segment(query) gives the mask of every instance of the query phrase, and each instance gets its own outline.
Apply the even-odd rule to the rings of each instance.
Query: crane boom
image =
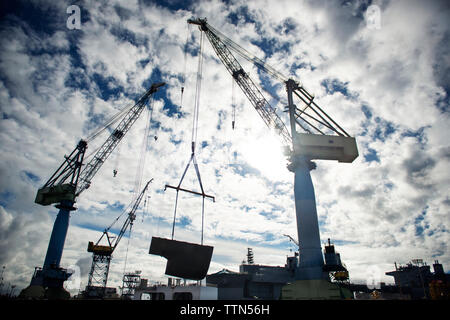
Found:
[[[147,183],[141,192],[135,200],[132,207],[128,213],[127,219],[125,220],[119,233],[117,237],[109,235],[109,231],[115,223],[120,217],[115,220],[109,227],[105,229],[102,235],[96,243],[95,245],[89,241],[88,252],[92,252],[97,253],[101,252],[109,254],[112,254],[115,249],[128,228],[128,227],[132,226],[134,221],[136,217],[136,212],[145,193],[149,185],[153,181],[152,177]],[[108,242],[108,246],[99,245],[100,242],[105,235]]]
[[[153,180],[153,178],[147,182],[147,183],[141,192],[136,199],[131,209],[128,214],[128,216],[125,222],[122,227],[121,231],[120,231],[118,236],[113,245],[113,251],[117,246],[125,232],[128,228],[130,225],[130,229],[136,217],[136,210],[137,210],[146,191],[149,185]]]
[[[165,85],[165,83],[154,83],[126,113],[118,125],[104,143],[96,152],[92,159],[86,164],[83,170],[81,170],[85,153],[87,148],[87,141],[81,139],[77,146],[50,178],[43,187],[39,189],[36,197],[35,202],[42,205],[49,205],[53,203],[59,203],[64,200],[74,202],[76,197],[82,192],[89,187],[92,179],[109,156],[141,114],[144,109],[146,103],[152,94],[157,91],[159,87]]]
[[[77,187],[75,196],[77,196],[82,192],[89,187],[92,179],[97,172],[111,153],[131,127],[143,111],[146,103],[150,96],[160,87],[164,85],[164,83],[151,84],[153,85],[147,91],[126,114],[117,127],[108,138],[96,153],[80,174],[80,183]]]
[[[289,79],[280,72],[249,52],[245,49],[224,35],[206,22],[206,18],[202,19],[198,18],[191,18],[186,21],[190,24],[194,24],[199,26],[201,31],[205,32],[217,55],[251,102],[269,128],[275,128],[281,136],[284,143],[291,149],[292,143],[296,144],[295,140],[296,132],[295,127],[298,125],[306,134],[332,135],[350,138],[350,135],[341,127],[321,108],[314,102],[314,95],[309,93],[302,85],[293,79]],[[243,69],[232,53],[231,50],[285,84],[289,95],[295,94],[305,106],[300,109],[291,101],[285,111],[289,111],[289,115],[291,127],[290,133],[283,121],[278,116],[273,108],[264,97],[259,89]]]
[[[153,181],[153,177],[147,183],[141,192],[134,201],[126,219],[123,224],[121,229],[117,236],[110,236],[109,231],[117,220],[121,217],[123,213],[107,228],[104,231],[102,235],[96,243],[90,242],[89,241],[87,251],[93,253],[93,258],[91,268],[88,279],[88,283],[84,295],[88,297],[98,296],[102,297],[105,293],[111,259],[114,251],[125,233],[129,229],[131,231],[136,216],[136,212],[146,191],[147,191],[149,184]],[[106,237],[107,245],[98,245],[105,235]]]
[[[269,103],[264,96],[261,91],[244,70],[232,53],[225,42],[221,39],[215,31],[206,21],[206,19],[188,19],[188,23],[191,24],[199,25],[201,29],[206,35],[213,48],[221,61],[250,101],[265,123],[270,129],[275,129],[280,135],[287,146],[291,146],[292,140],[288,129],[285,124],[277,114],[274,108]]]

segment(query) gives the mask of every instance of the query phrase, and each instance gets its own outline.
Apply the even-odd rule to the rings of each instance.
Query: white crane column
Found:
[[[314,189],[311,178],[310,171],[316,166],[310,160],[299,157],[295,159],[295,169],[294,191],[299,247],[300,265],[296,277],[299,279],[321,279],[323,274],[322,268],[324,263],[321,247],[320,236],[316,206]]]
[[[309,158],[300,155],[299,145],[297,141],[295,113],[295,106],[293,103],[293,90],[297,84],[290,78],[286,83],[288,98],[288,108],[290,117],[291,133],[293,144],[290,167],[288,168],[295,173],[294,184],[294,194],[298,235],[299,247],[299,255],[300,257],[299,266],[296,272],[296,277],[298,280],[309,279],[323,279],[323,257],[321,247],[320,236],[313,183],[311,179],[310,170],[315,169],[315,163],[311,162]]]

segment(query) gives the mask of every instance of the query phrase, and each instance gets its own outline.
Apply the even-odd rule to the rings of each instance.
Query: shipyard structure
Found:
[[[137,286],[131,299],[140,300],[176,300],[180,299],[191,300],[254,300],[258,299],[269,300],[326,299],[353,299],[353,294],[348,287],[349,276],[346,266],[341,261],[340,256],[328,238],[328,243],[325,247],[324,254],[325,259],[323,269],[323,273],[328,275],[328,279],[314,279],[298,281],[299,275],[299,255],[296,251],[293,256],[288,256],[284,266],[272,266],[255,264],[252,249],[248,248],[247,258],[239,267],[239,272],[234,272],[226,269],[206,276],[206,286],[202,280],[188,284],[185,279],[169,278],[167,284],[158,284],[148,285],[146,279],[142,279]]]
[[[326,281],[311,280],[298,282],[295,277],[299,256],[296,251],[293,256],[288,256],[284,266],[275,266],[255,264],[251,247],[247,256],[240,266],[238,272],[225,269],[206,276],[206,285],[203,281],[187,283],[187,279],[169,278],[167,284],[149,284],[147,279],[141,279],[137,282],[132,294],[126,296],[127,299],[140,300],[316,300],[320,299],[343,300],[353,299],[358,300],[448,300],[450,296],[450,274],[445,273],[442,265],[436,260],[433,265],[433,273],[427,264],[418,259],[399,267],[395,262],[395,271],[386,272],[386,275],[394,276],[395,284],[386,284],[382,282],[373,285],[350,283],[346,266],[340,261],[339,253],[334,252],[334,246],[329,243],[325,248],[324,253],[325,259],[324,270],[328,270],[330,278]]]
[[[225,269],[216,273],[206,276],[206,284],[218,287],[218,299],[260,299],[277,300],[281,299],[285,300],[298,299],[343,299],[352,298],[352,293],[345,285],[349,279],[347,268],[341,261],[339,253],[336,252],[333,243],[332,245],[329,238],[328,243],[325,247],[324,253],[325,261],[323,268],[323,273],[328,275],[328,279],[318,279],[302,280],[299,284],[298,277],[299,255],[296,251],[293,256],[288,256],[284,266],[273,266],[254,264],[252,252],[250,248],[246,260],[239,267],[239,272],[235,272]]]
[[[148,253],[167,259],[165,274],[171,277],[167,285],[148,285],[145,279],[141,279],[139,271],[124,273],[121,295],[123,299],[145,300],[202,299],[288,299],[350,299],[356,297],[355,292],[365,292],[363,288],[350,284],[348,271],[329,239],[322,252],[315,194],[311,173],[316,167],[315,159],[350,164],[359,156],[356,140],[319,106],[315,98],[300,82],[279,72],[210,25],[205,18],[190,18],[187,23],[198,27],[200,34],[199,38],[197,79],[194,98],[191,153],[178,185],[166,184],[164,188],[176,191],[171,238],[152,237]],[[237,272],[226,270],[207,275],[212,257],[214,248],[204,243],[205,199],[215,201],[215,196],[206,193],[201,178],[196,153],[201,86],[203,67],[203,37],[208,40],[217,56],[269,130],[277,135],[283,146],[284,154],[287,158],[287,169],[293,173],[293,195],[297,228],[297,240],[288,236],[296,245],[299,251],[288,257],[284,266],[255,265],[251,249]],[[81,139],[70,154],[36,193],[35,203],[44,206],[55,205],[59,210],[54,223],[43,265],[35,268],[29,286],[22,291],[20,297],[28,299],[70,299],[70,294],[64,289],[64,283],[73,273],[60,265],[71,214],[80,195],[91,186],[95,176],[117,147],[143,112],[147,110],[149,116],[143,141],[147,142],[153,109],[151,103],[153,95],[165,86],[165,82],[154,82],[146,92],[132,104],[125,107],[90,135]],[[86,250],[93,255],[87,288],[78,296],[84,299],[103,299],[119,297],[116,290],[107,286],[110,263],[115,249],[125,234],[130,238],[137,211],[142,201],[146,204],[146,194],[151,178],[140,192],[147,148],[143,148],[140,155],[133,199],[129,207],[107,227],[96,242],[88,241]],[[423,297],[448,298],[448,280],[437,260],[434,275],[423,265],[410,265],[398,267],[387,275],[394,276],[396,285],[392,293],[402,297],[418,298]],[[200,243],[189,243],[175,239],[175,227],[180,218],[177,214],[179,192],[186,192],[201,198]],[[286,116],[280,116],[264,95],[263,91],[244,69],[237,57],[251,63],[286,88],[287,104],[284,109]],[[200,189],[192,190],[181,186],[189,167],[194,168]],[[114,225],[122,216],[127,217],[118,234]],[[182,77],[180,107],[182,108],[185,73]],[[232,129],[235,128],[235,105],[233,105]],[[87,153],[88,147],[98,146],[91,154]],[[115,166],[112,173],[112,179],[119,173]],[[189,36],[185,46],[185,64],[188,45]],[[184,279],[197,282],[187,284]],[[100,141],[108,132],[106,140]],[[374,291],[368,291],[375,296]]]

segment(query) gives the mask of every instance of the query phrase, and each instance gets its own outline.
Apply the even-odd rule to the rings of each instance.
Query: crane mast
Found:
[[[59,211],[54,223],[43,267],[41,268],[36,267],[31,282],[30,286],[40,286],[46,288],[55,288],[62,290],[63,283],[70,277],[71,273],[60,267],[60,264],[69,223],[70,212],[76,210],[74,204],[77,197],[90,186],[92,179],[112,152],[142,113],[148,100],[164,83],[154,83],[139,99],[131,108],[119,113],[119,117],[113,118],[114,122],[122,119],[103,144],[95,153],[92,159],[82,168],[84,158],[88,143],[90,141],[108,127],[106,126],[86,140],[81,139],[76,147],[55,172],[42,188],[38,190],[35,201],[38,204],[46,206],[55,203]]]

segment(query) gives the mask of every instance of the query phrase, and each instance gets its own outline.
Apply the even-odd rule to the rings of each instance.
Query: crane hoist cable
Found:
[[[243,58],[253,63],[258,67],[279,80],[283,82],[287,81],[288,77],[287,77],[277,70],[253,54],[248,51],[238,44],[210,25],[208,23],[208,28],[220,38],[227,46],[238,54]]]
[[[119,170],[119,164],[121,152],[120,153],[122,144],[119,144],[116,148],[116,152],[114,164],[113,169],[113,177],[117,177],[116,176]]]
[[[119,144],[116,148],[116,155],[113,170],[113,177],[116,177],[118,170],[121,152],[121,148],[122,144]],[[146,115],[147,113],[146,122],[146,129],[144,139],[145,141],[148,133],[148,128],[151,122],[151,115],[149,121],[149,112],[151,112],[152,111],[151,106],[152,98],[151,96],[147,102],[147,110]],[[107,126],[104,126],[103,130],[104,130],[112,125],[117,122],[120,118],[116,120],[116,116],[114,116],[114,121],[110,121]],[[140,182],[139,184],[135,190],[135,195],[140,189]],[[123,110],[118,113],[123,114],[124,112]],[[127,108],[123,109],[127,111]],[[141,162],[139,162],[139,165],[141,165]],[[142,153],[141,156],[142,158]]]
[[[185,87],[186,78],[187,62],[187,51],[189,42],[189,38],[191,31],[190,25],[187,26],[187,30],[186,41],[184,47],[184,63],[182,76],[181,81],[181,92],[180,105],[180,109],[183,105],[183,98]]]
[[[134,104],[135,103],[130,103],[120,110],[115,114],[102,126],[95,131],[90,134],[89,136],[84,139],[87,143],[92,141],[102,133],[109,128],[119,121],[125,114],[133,108]]]
[[[126,249],[126,251],[124,263],[123,275],[125,275],[127,262],[128,255],[130,242],[131,238],[131,235],[132,227],[130,226],[128,239]]]
[[[130,218],[129,231],[125,257],[124,264],[124,268],[123,275],[125,275],[127,262],[128,255],[129,249],[132,233],[133,222],[136,217],[135,213],[141,201],[148,189],[148,185],[153,181],[152,177],[147,183],[143,190],[139,193],[135,199],[133,199],[132,203],[134,203],[132,209],[133,215],[131,220]]]
[[[146,125],[140,151],[139,160],[135,178],[134,191],[134,199],[138,196],[141,188],[143,173],[145,167],[147,151],[148,146],[150,138],[150,134],[149,133],[152,121],[153,121],[153,100],[151,97],[148,101],[147,110]]]
[[[199,112],[200,102],[201,87],[202,79],[203,53],[203,33],[200,33],[200,45],[199,52],[198,67],[197,74],[196,89],[194,103],[193,125],[192,126],[192,151],[194,154],[195,145],[197,140]]]
[[[110,128],[120,120],[124,117],[123,116],[133,108],[133,103],[130,103],[120,110],[115,114],[104,124],[95,131],[93,132],[83,140],[89,143],[96,139],[99,136],[108,129]],[[84,158],[85,161],[89,160],[102,146],[103,145],[99,145],[96,149],[93,150],[87,155]],[[119,148],[120,144],[116,147]],[[117,154],[118,156],[118,152],[117,150]]]
[[[170,188],[177,190],[176,195],[174,213],[172,228],[172,239],[173,241],[175,228],[178,202],[179,191],[182,191],[202,196],[202,213],[201,236],[201,243],[203,246],[204,218],[204,205],[205,197],[213,199],[215,201],[214,197],[206,194],[204,190],[195,154],[196,143],[198,135],[198,125],[200,101],[202,75],[203,55],[203,35],[201,32],[200,34],[199,57],[198,64],[194,105],[193,122],[192,126],[191,147],[191,155],[177,187],[166,184],[165,189]],[[192,162],[193,163],[198,181],[200,186],[201,192],[202,193],[182,188],[181,185],[189,168]]]
[[[143,212],[142,217],[142,221],[140,222],[144,222],[144,220],[149,214],[149,207],[148,203],[151,202],[148,200],[152,197],[149,195],[147,195],[146,199],[144,201]]]

